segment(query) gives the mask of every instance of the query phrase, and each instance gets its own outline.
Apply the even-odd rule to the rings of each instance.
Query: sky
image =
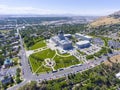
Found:
[[[101,16],[108,15],[112,13],[120,10],[120,0],[0,0],[0,14],[38,14],[42,15],[46,14],[50,15],[48,14],[57,14],[64,15],[62,14],[71,15],[88,15],[88,16],[92,15],[97,16]]]

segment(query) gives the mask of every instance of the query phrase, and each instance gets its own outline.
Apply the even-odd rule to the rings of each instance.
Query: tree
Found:
[[[0,80],[0,90],[4,90],[4,88],[2,82]]]
[[[15,83],[20,83],[21,82],[20,77],[16,77],[15,81],[17,82]]]
[[[110,63],[111,62],[110,57],[108,55],[107,59]]]
[[[29,85],[29,90],[36,90],[37,86],[37,83],[35,81],[31,81],[31,83]]]

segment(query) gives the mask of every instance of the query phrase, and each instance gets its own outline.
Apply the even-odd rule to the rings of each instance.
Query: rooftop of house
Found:
[[[9,64],[13,63],[12,62],[12,60],[8,58],[6,58],[4,62],[4,65]]]
[[[5,76],[1,78],[0,77],[0,81],[2,82],[2,84],[10,83],[12,78],[11,76]]]
[[[120,77],[120,72],[116,74],[116,77]]]

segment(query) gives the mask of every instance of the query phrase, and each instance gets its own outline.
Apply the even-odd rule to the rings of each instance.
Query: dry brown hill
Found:
[[[120,11],[116,12],[108,16],[102,17],[100,17],[100,18],[96,20],[91,23],[90,24],[90,25],[95,27],[98,26],[104,25],[115,24],[120,23]]]
[[[120,55],[118,55],[111,57],[109,62],[109,60],[105,62],[105,66],[106,65],[112,66],[112,63],[120,63]]]

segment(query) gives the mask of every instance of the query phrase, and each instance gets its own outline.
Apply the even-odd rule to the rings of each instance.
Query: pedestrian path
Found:
[[[30,50],[26,51],[26,54],[28,58],[31,54],[32,54],[45,50],[50,48],[46,47],[48,46],[40,48],[34,50]]]

